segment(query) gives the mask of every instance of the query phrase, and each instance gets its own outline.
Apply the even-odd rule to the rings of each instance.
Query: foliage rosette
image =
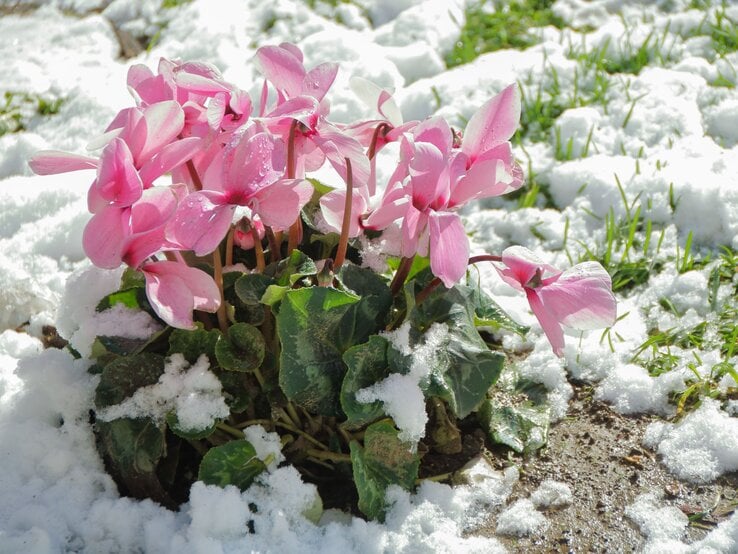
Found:
[[[523,293],[557,356],[564,356],[564,327],[587,329],[612,325],[616,313],[610,278],[600,265],[589,261],[562,272],[527,250],[513,246],[500,253],[474,256],[458,210],[470,202],[517,191],[525,180],[509,143],[520,118],[520,95],[513,84],[482,105],[462,130],[454,129],[441,117],[405,122],[390,93],[362,79],[352,79],[352,89],[376,111],[375,118],[342,126],[331,122],[326,97],[339,69],[331,62],[307,69],[296,45],[260,47],[255,60],[265,79],[261,99],[253,99],[207,63],[160,61],[157,74],[144,65],[133,65],[127,79],[137,105],[121,110],[95,144],[98,157],[45,151],[32,158],[31,168],[42,175],[89,168],[97,171],[87,199],[92,216],[83,235],[83,248],[95,266],[111,268],[127,265],[119,290],[100,300],[96,310],[124,309],[144,312],[162,325],[150,337],[99,336],[93,346],[91,372],[99,374],[94,413],[98,450],[123,493],[174,507],[187,500],[190,485],[197,479],[216,486],[259,487],[259,475],[275,466],[277,459],[246,439],[244,430],[257,425],[277,434],[283,458],[316,483],[328,506],[350,507],[380,520],[389,508],[384,493],[393,485],[412,491],[419,478],[429,477],[440,456],[463,457],[459,428],[482,427],[492,440],[523,452],[541,447],[548,424],[544,407],[502,408],[494,391],[507,359],[499,349],[499,334],[526,333],[467,273],[471,265],[490,262],[504,282]],[[377,182],[378,153],[390,142],[400,147],[386,182]],[[320,168],[332,170],[332,186],[313,178]]]

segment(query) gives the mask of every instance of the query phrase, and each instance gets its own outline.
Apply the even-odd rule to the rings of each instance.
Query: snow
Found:
[[[474,536],[477,527],[493,520],[498,533],[516,536],[538,533],[547,523],[542,511],[568,505],[573,495],[564,484],[545,480],[530,497],[508,502],[519,476],[513,467],[500,474],[481,461],[466,470],[463,484],[453,487],[425,481],[413,495],[395,488],[388,493],[393,504],[383,525],[327,510],[318,525],[305,516],[315,509],[316,490],[283,461],[276,436],[255,425],[243,431],[261,458],[273,458],[258,484],[245,492],[195,483],[188,503],[175,513],[150,502],[121,498],[97,453],[88,419],[97,378],[87,374],[89,362],[41,345],[42,328],[52,323],[81,355],[88,355],[95,336],[115,329],[117,335],[146,339],[158,329],[151,317],[119,307],[97,314],[99,298],[117,289],[121,272],[90,268],[80,245],[87,219],[86,193],[93,172],[43,177],[31,176],[25,159],[40,148],[81,152],[118,110],[132,103],[123,84],[129,63],[155,65],[159,56],[206,60],[222,69],[225,78],[258,90],[252,59],[257,46],[290,40],[302,47],[308,66],[332,59],[342,66],[329,98],[334,120],[344,122],[373,113],[350,91],[349,78],[357,74],[393,91],[406,121],[439,113],[458,127],[490,96],[518,80],[531,95],[539,83],[551,85],[554,70],[565,100],[591,80],[568,55],[574,50],[607,46],[610,55],[622,60],[629,44],[639,47],[653,28],[669,56],[660,64],[655,46],[649,45],[650,63],[637,75],[610,76],[606,102],[566,106],[550,133],[573,158],[559,161],[550,143],[526,143],[514,153],[547,187],[550,203],[540,196],[533,206],[514,211],[515,201],[493,198],[465,211],[474,251],[498,252],[512,244],[526,245],[554,265],[567,268],[588,247],[605,244],[604,218],[611,214],[620,221],[639,205],[654,225],[646,257],[664,267],[651,272],[647,282],[618,295],[620,319],[609,332],[568,333],[564,359],[554,357],[525,301],[482,264],[476,270],[484,287],[517,320],[532,327],[526,339],[502,333],[503,345],[521,359],[514,364],[521,376],[545,385],[554,420],[566,415],[573,379],[593,384],[596,396],[623,414],[652,413],[668,419],[676,412],[669,395],[684,389],[694,370],[705,379],[722,356],[713,349],[672,348],[678,368],[654,378],[632,354],[654,330],[693,326],[711,317],[708,301],[710,266],[679,274],[672,259],[691,231],[694,249],[738,246],[738,91],[715,84],[737,82],[738,52],[716,56],[708,37],[691,37],[706,15],[677,0],[669,13],[665,2],[557,0],[552,8],[570,27],[542,31],[545,41],[524,51],[495,51],[448,71],[442,62],[458,38],[466,2],[434,0],[359,0],[333,11],[298,1],[196,0],[168,11],[152,0],[52,0],[32,11],[0,17],[0,92],[19,91],[63,99],[59,115],[30,118],[25,131],[0,137],[0,445],[0,552],[224,552],[250,551],[320,552],[504,552],[499,540]],[[679,479],[703,483],[738,468],[738,407],[708,399],[677,422],[657,421],[649,425],[644,442]],[[201,429],[226,412],[217,384],[204,358],[190,366],[175,355],[160,382],[113,410],[163,417],[174,408],[183,427]],[[623,509],[645,537],[644,552],[729,552],[738,550],[738,515],[730,517],[693,546],[684,544],[685,516],[650,492]],[[424,435],[426,419],[420,387],[428,372],[423,359],[444,337],[440,325],[413,354],[415,362],[409,375],[394,376],[359,393],[363,401],[381,400],[407,440],[416,441]],[[110,21],[134,37],[159,35],[151,50],[125,62]],[[411,354],[402,329],[389,338],[402,353]],[[390,147],[380,157],[379,176],[387,176],[392,152]],[[370,248],[364,263],[381,268],[385,260]],[[734,290],[724,284],[717,304],[727,303]],[[679,316],[659,305],[662,298],[669,298]],[[718,388],[736,386],[727,375]],[[736,19],[738,7],[725,8]],[[595,28],[589,35],[573,29]]]
[[[191,367],[182,354],[176,353],[167,359],[163,373],[156,384],[137,389],[134,395],[117,404],[98,411],[96,416],[103,421],[110,421],[121,418],[150,418],[159,423],[163,422],[171,411],[176,414],[178,427],[187,432],[209,429],[217,420],[227,418],[230,412],[221,393],[221,384],[217,377],[209,371],[209,362],[206,355],[202,355]]]
[[[648,543],[668,541],[672,541],[670,545],[682,537],[689,522],[688,517],[675,506],[661,506],[662,502],[652,493],[647,493],[639,496],[632,505],[628,506],[625,511],[626,516],[630,519],[639,527],[641,532],[647,538],[646,549],[653,549],[655,545]]]
[[[672,473],[683,479],[695,482],[710,482],[723,473],[738,470],[738,419],[731,417],[720,409],[719,403],[711,399],[705,399],[699,409],[689,414],[681,421],[675,424],[660,422],[651,423],[646,431],[645,444],[655,450],[662,456],[662,460]]]

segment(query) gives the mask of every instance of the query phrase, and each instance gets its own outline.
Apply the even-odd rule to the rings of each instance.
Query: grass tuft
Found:
[[[466,21],[458,41],[446,59],[446,63],[449,68],[470,62],[483,53],[509,48],[524,49],[539,43],[540,39],[532,30],[552,25],[560,29],[564,27],[565,22],[550,10],[554,0],[518,0],[506,1],[494,0],[480,3],[466,9]]]

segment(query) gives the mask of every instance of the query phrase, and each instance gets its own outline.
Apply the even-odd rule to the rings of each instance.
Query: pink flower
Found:
[[[84,230],[82,240],[85,252],[95,266],[114,269],[124,262],[132,267],[137,267],[148,257],[164,249],[174,249],[177,245],[170,243],[165,236],[166,225],[176,212],[178,201],[186,192],[184,184],[168,187],[153,187],[144,191],[140,199],[130,206],[122,207],[111,205],[105,206],[90,219]]]
[[[215,313],[220,305],[220,292],[214,280],[205,272],[182,263],[171,261],[157,261],[142,265],[141,269],[144,273],[146,294],[154,310],[160,318],[173,327],[184,329],[194,329],[192,314],[193,310],[200,310]]]
[[[267,133],[258,133],[251,137],[245,137],[232,148],[228,149],[218,156],[202,176],[203,190],[189,194],[180,204],[176,215],[167,231],[167,236],[183,249],[191,249],[199,256],[212,252],[227,234],[236,206],[247,206],[260,218],[263,224],[278,230],[286,229],[294,222],[303,206],[311,199],[313,189],[309,182],[297,179],[283,179],[285,157],[284,144]]]
[[[541,325],[556,355],[562,356],[565,342],[562,325],[579,330],[602,328],[614,324],[616,317],[616,301],[611,289],[611,278],[602,266],[595,262],[583,262],[563,272],[543,262],[530,251],[520,246],[513,246],[503,251],[502,258],[503,268],[496,267],[503,280],[517,289],[525,292],[532,310]]]
[[[460,218],[455,210],[471,200],[501,195],[520,187],[523,181],[522,172],[513,158],[509,140],[516,128],[520,115],[520,102],[516,86],[511,85],[481,107],[470,119],[463,139],[457,148],[458,139],[443,118],[435,117],[419,123],[402,141],[400,162],[389,182],[379,207],[365,218],[364,223],[367,228],[383,229],[397,219],[402,219],[402,255],[408,257],[416,254],[430,256],[431,270],[449,288],[465,275],[469,251],[469,243]]]

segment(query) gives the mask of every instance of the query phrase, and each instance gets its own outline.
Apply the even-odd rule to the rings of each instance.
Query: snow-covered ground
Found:
[[[459,126],[486,100],[511,82],[520,81],[529,105],[540,88],[543,100],[566,99],[542,142],[525,136],[515,155],[546,191],[527,202],[503,199],[471,207],[465,212],[475,251],[495,253],[512,244],[527,246],[558,267],[566,267],[589,251],[601,253],[612,243],[612,268],[648,261],[642,282],[617,292],[620,318],[611,331],[569,335],[564,359],[555,357],[524,301],[488,267],[478,266],[482,283],[519,321],[533,326],[526,343],[513,336],[503,337],[506,349],[529,352],[517,369],[547,387],[554,417],[563,417],[572,393],[569,377],[596,383],[596,395],[622,413],[652,412],[668,419],[677,411],[669,397],[697,376],[707,381],[720,361],[735,367],[738,355],[721,353],[716,341],[671,348],[672,370],[653,377],[647,370],[651,349],[633,357],[650,333],[691,328],[719,317],[720,310],[735,303],[735,278],[727,276],[713,287],[710,277],[719,261],[690,265],[690,259],[725,246],[738,251],[738,51],[719,51],[702,28],[714,12],[691,8],[700,3],[558,0],[552,9],[568,25],[540,30],[542,42],[525,50],[504,50],[482,55],[471,63],[447,70],[444,60],[458,39],[466,8],[463,0],[359,0],[336,7],[297,0],[198,0],[165,10],[160,0],[0,0],[0,86],[0,90],[63,100],[57,115],[24,114],[25,130],[0,137],[0,552],[504,552],[497,539],[475,537],[473,531],[486,517],[495,517],[501,534],[533,534],[546,523],[538,507],[571,497],[571,492],[546,482],[531,498],[506,504],[518,476],[514,467],[502,474],[477,466],[468,485],[456,488],[425,482],[414,495],[393,490],[394,506],[383,525],[328,511],[317,525],[302,517],[316,494],[291,466],[275,467],[247,493],[195,484],[189,502],[177,512],[119,496],[96,451],[88,417],[95,385],[85,362],[56,349],[42,349],[43,326],[56,324],[61,334],[82,344],[91,337],[90,319],[98,298],[116,288],[119,273],[88,272],[80,237],[87,219],[86,192],[93,177],[82,172],[44,178],[31,175],[25,160],[40,148],[82,152],[119,109],[133,104],[123,84],[130,63],[155,65],[160,56],[210,62],[222,70],[225,78],[255,93],[260,84],[252,58],[257,47],[289,40],[304,50],[306,66],[337,60],[342,66],[330,96],[333,120],[343,122],[371,114],[347,86],[349,77],[356,74],[394,91],[406,121],[439,113]],[[665,420],[649,427],[645,442],[673,474],[691,482],[707,482],[738,467],[738,407],[708,399],[676,423]],[[643,531],[646,551],[738,552],[738,515],[724,522],[697,546],[680,543],[687,523],[682,513],[661,504],[657,496],[644,496],[622,511]],[[645,66],[637,72],[598,73],[594,52],[626,64],[644,44]],[[128,61],[120,58],[120,42],[111,20],[122,35],[155,37],[149,50]],[[267,435],[252,440],[264,453],[274,448],[274,437]],[[738,385],[727,373],[713,388],[717,393]],[[738,6],[726,6],[721,13],[738,22]],[[635,246],[624,246],[632,226]],[[614,227],[626,238],[612,241]]]

